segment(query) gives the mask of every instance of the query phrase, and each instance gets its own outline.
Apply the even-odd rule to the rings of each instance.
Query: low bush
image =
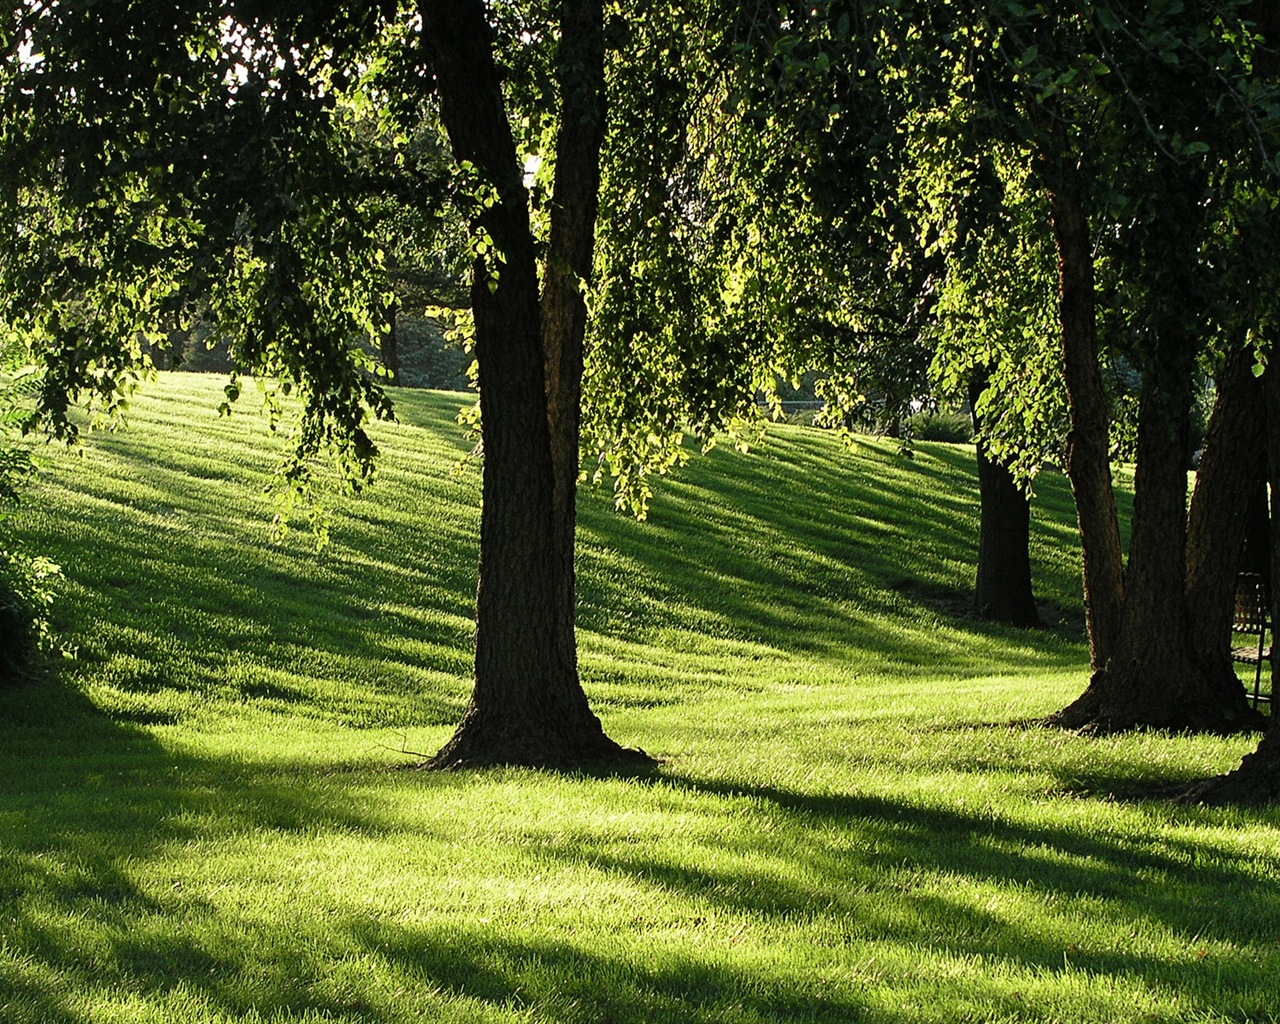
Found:
[[[921,412],[909,418],[905,423],[913,440],[952,443],[968,443],[973,441],[972,423],[968,415],[961,413]]]
[[[37,653],[48,639],[48,612],[53,597],[48,583],[60,570],[48,558],[35,558],[4,547],[4,536],[0,533],[0,686],[11,683],[27,674]],[[25,350],[14,336],[0,337],[0,529],[20,502],[23,485],[36,470],[29,447],[20,437],[39,378],[25,363]]]
[[[49,611],[52,601],[51,581],[59,572],[59,568],[47,559],[28,557],[0,549],[0,685],[10,685],[25,677],[31,670],[38,652],[49,640]]]

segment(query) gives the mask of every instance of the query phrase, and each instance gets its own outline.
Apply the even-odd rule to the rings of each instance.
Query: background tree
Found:
[[[662,119],[648,153],[666,156],[634,161],[618,171],[643,218],[664,225],[658,237],[673,239],[670,252],[627,252],[634,230],[621,233],[618,287],[627,297],[613,318],[606,282],[607,372],[677,378],[687,399],[683,418],[698,425],[709,407],[738,411],[756,393],[776,395],[777,379],[815,375],[832,424],[862,422],[895,434],[904,417],[942,392],[963,398],[985,322],[988,340],[996,334],[995,315],[982,307],[978,288],[956,288],[955,230],[927,218],[911,149],[925,131],[909,139],[902,126],[920,110],[882,54],[882,36],[893,20],[885,11],[847,3],[822,3],[798,11],[765,3],[751,6],[727,31],[729,57],[684,56],[679,83],[640,100],[642,116],[666,103],[680,108]],[[1026,413],[1043,406],[1025,396],[1043,382],[1020,352],[1013,356],[983,418],[987,444],[997,444]],[[988,591],[980,604],[989,612],[1023,622],[1036,620],[1025,540],[1021,579],[981,566],[984,589],[1006,579],[1018,595],[1009,600]],[[616,463],[641,462],[625,445],[633,424],[653,421],[649,436],[669,434],[675,424],[645,419],[645,397],[627,398],[628,406],[605,410]],[[663,336],[673,319],[657,310],[642,318],[629,298],[636,291],[687,311],[672,339]],[[983,515],[1006,542],[982,547],[988,559],[1018,531],[997,526],[1000,503],[988,501]],[[941,352],[939,299],[950,297],[948,351]],[[994,396],[1022,395],[1021,417],[1002,413]],[[1035,470],[1027,447],[1007,443],[999,450]],[[746,132],[714,130],[726,118],[743,120]],[[694,373],[707,356],[726,370]],[[973,187],[973,175],[966,173],[956,192]],[[677,367],[657,375],[640,365]],[[985,359],[994,361],[998,348],[990,342]],[[933,197],[951,210],[932,181]],[[607,395],[626,393],[611,383]]]
[[[1185,572],[1187,417],[1199,356],[1214,337],[1229,347],[1241,344],[1244,332],[1220,301],[1232,286],[1221,246],[1237,244],[1225,226],[1235,217],[1245,178],[1258,182],[1257,110],[1249,106],[1252,37],[1237,5],[1227,2],[1139,12],[1104,4],[1045,9],[1012,4],[966,10],[962,5],[914,7],[899,34],[899,66],[945,70],[942,86],[925,82],[918,93],[938,110],[961,154],[993,149],[1017,159],[1045,194],[1059,254],[1064,369],[1070,416],[1067,467],[1077,499],[1085,557],[1086,603],[1096,670],[1091,694],[1058,720],[1078,726],[1121,728],[1140,724],[1232,730],[1255,723],[1239,686],[1203,669],[1186,645]],[[1142,374],[1136,510],[1129,571],[1121,574],[1120,541],[1108,460],[1108,413],[1102,378],[1095,310],[1103,294],[1111,300],[1104,341]],[[1095,260],[1104,275],[1105,290],[1095,282]]]

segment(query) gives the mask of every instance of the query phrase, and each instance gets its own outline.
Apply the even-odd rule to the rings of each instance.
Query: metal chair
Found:
[[[1241,573],[1237,579],[1233,627],[1233,633],[1249,639],[1249,644],[1241,646],[1233,646],[1232,657],[1234,662],[1256,666],[1252,693],[1250,699],[1256,709],[1260,703],[1272,703],[1272,693],[1261,693],[1261,679],[1263,663],[1271,660],[1271,653],[1266,646],[1267,633],[1271,630],[1270,613],[1270,594],[1265,580],[1261,575],[1253,573]]]

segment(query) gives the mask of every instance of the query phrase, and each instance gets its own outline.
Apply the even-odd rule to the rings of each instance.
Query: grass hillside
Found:
[[[580,642],[584,683],[611,736],[665,759],[648,778],[599,778],[516,771],[442,776],[408,769],[445,741],[469,693],[480,477],[455,424],[457,396],[400,392],[399,423],[380,427],[381,479],[364,497],[336,502],[330,548],[318,553],[305,530],[273,543],[264,486],[277,457],[254,413],[217,418],[218,379],[174,374],[136,403],[129,431],[92,435],[77,452],[45,451],[45,470],[18,531],[65,569],[56,625],[71,653],[50,679],[0,694],[0,1022],[121,1021],[568,1022],[1275,1021],[1280,955],[1280,815],[1121,802],[1097,795],[1153,778],[1186,779],[1232,767],[1253,741],[1144,735],[1091,741],[1026,724],[1070,700],[1085,684],[1078,559],[1069,494],[1059,478],[1042,480],[1033,520],[1037,593],[1057,625],[1034,633],[1003,629],[962,615],[978,542],[972,449],[923,443],[912,461],[874,440],[848,452],[827,432],[779,426],[752,455],[719,449],[659,486],[648,522],[614,514],[607,493],[583,493],[580,532]]]

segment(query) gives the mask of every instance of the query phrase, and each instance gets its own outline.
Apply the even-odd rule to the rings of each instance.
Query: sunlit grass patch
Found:
[[[318,554],[305,532],[272,541],[263,485],[276,457],[255,415],[216,418],[217,379],[172,375],[136,404],[129,431],[89,437],[82,456],[49,450],[34,508],[18,524],[31,544],[65,566],[57,626],[73,652],[56,677],[0,695],[0,1021],[9,1024],[128,1022],[504,1022],[678,1024],[689,1022],[1274,1021],[1280,961],[1280,825],[1276,812],[1217,810],[1110,798],[1151,781],[1189,779],[1232,766],[1254,740],[1145,734],[1090,740],[1033,724],[1081,692],[1087,672],[1070,496],[1059,477],[1040,482],[1032,539],[1039,597],[1065,622],[1031,633],[987,624],[962,614],[977,545],[971,448],[922,444],[912,461],[875,439],[848,451],[826,432],[780,426],[750,455],[721,449],[658,488],[648,523],[617,516],[607,493],[584,492],[580,505],[580,652],[583,683],[612,736],[664,759],[657,773],[635,778],[511,771],[435,776],[412,767],[445,741],[470,691],[479,481],[455,422],[458,396],[401,392],[398,424],[379,425],[380,479],[366,496],[335,501],[330,548]]]

